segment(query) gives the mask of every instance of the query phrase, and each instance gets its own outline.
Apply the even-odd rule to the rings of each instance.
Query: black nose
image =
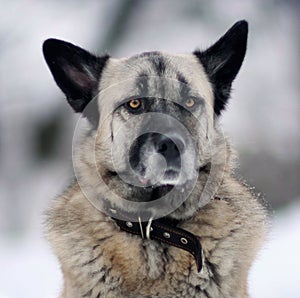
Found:
[[[169,167],[171,167],[180,168],[181,162],[180,154],[182,154],[184,149],[184,144],[182,140],[180,138],[176,137],[172,137],[172,139],[164,135],[158,134],[155,139],[156,148],[157,152],[164,156],[166,160],[168,168]]]

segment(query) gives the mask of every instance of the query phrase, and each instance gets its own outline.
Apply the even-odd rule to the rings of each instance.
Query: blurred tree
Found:
[[[34,148],[33,153],[35,158],[39,160],[47,160],[53,158],[57,153],[57,149],[59,145],[58,140],[62,138],[64,124],[64,114],[60,109],[56,109],[51,116],[42,121],[35,125],[35,127],[39,127],[35,130],[34,140],[35,138],[34,144]]]
[[[96,46],[101,52],[106,51],[110,52],[117,48],[121,40],[124,33],[128,30],[128,26],[129,22],[137,9],[139,9],[144,2],[139,0],[120,0],[119,4],[114,13],[112,13],[112,21],[107,31],[105,36],[98,41]]]

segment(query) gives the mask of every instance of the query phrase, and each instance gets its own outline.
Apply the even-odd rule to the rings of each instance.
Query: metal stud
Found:
[[[126,226],[130,228],[134,227],[133,226],[132,222],[126,222]]]
[[[188,242],[188,240],[187,239],[182,237],[180,240],[182,244],[187,244]]]
[[[164,232],[163,235],[165,238],[170,238],[170,234],[168,232]]]

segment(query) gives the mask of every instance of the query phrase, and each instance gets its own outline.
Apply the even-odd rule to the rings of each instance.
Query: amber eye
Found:
[[[190,98],[186,100],[185,104],[188,108],[192,108],[195,104],[195,100],[192,98]]]
[[[128,106],[132,109],[138,109],[141,105],[141,100],[139,99],[132,99],[128,102]]]

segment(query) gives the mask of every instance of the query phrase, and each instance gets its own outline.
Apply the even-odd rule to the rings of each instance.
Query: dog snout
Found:
[[[156,138],[158,138],[155,140],[156,146],[156,151],[164,157],[167,163],[167,166],[173,168],[180,168],[181,162],[181,157],[180,157],[184,150],[185,146],[183,140],[177,136],[171,137],[170,138],[164,135],[163,135],[158,134]]]

